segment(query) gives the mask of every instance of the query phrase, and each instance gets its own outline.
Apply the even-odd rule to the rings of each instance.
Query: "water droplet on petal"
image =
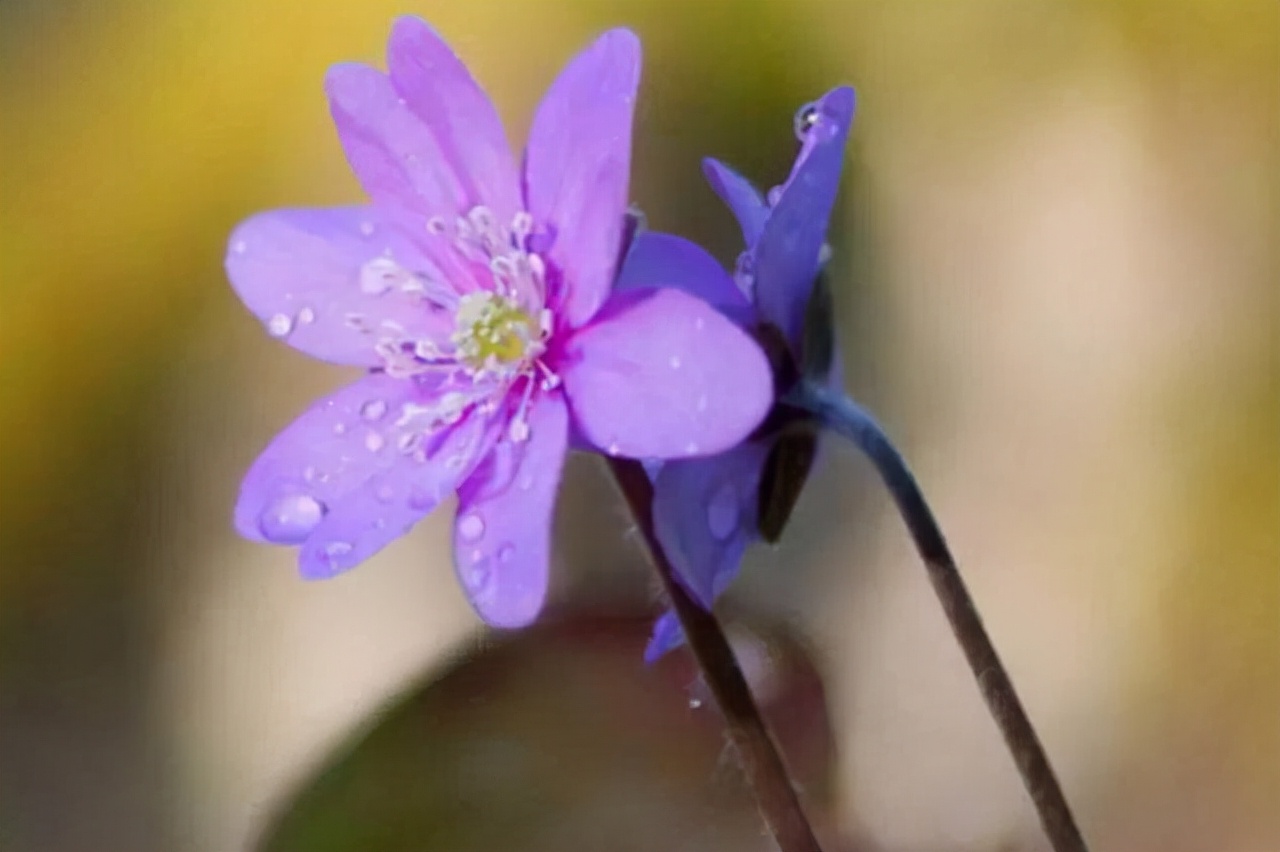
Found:
[[[345,434],[347,430],[347,425],[341,422],[338,422],[334,424],[332,431],[336,435],[341,436]]]
[[[822,121],[822,113],[817,103],[810,103],[801,107],[797,112],[794,119],[794,129],[797,137],[801,142],[805,141],[810,132]]]
[[[696,710],[700,709],[703,705],[703,701],[698,698],[691,698],[689,701],[689,708],[692,710]]]
[[[315,321],[316,316],[314,310],[309,307],[304,307],[298,312],[297,319],[297,323],[300,325],[308,325]]]
[[[259,517],[259,528],[265,538],[274,543],[281,544],[296,544],[302,542],[320,522],[326,511],[324,504],[308,495],[302,494],[295,494],[282,497],[270,504]]]
[[[739,510],[737,496],[732,484],[724,483],[712,497],[707,509],[707,519],[709,530],[716,539],[723,540],[729,537],[737,526],[739,519]]]
[[[352,544],[342,541],[334,541],[324,545],[323,552],[327,559],[332,563],[352,552],[353,548]]]
[[[244,254],[247,250],[247,243],[243,240],[239,240],[234,243],[233,250],[236,254]]]
[[[669,360],[669,364],[672,369],[679,369],[682,364],[681,358],[677,355],[672,355]]]
[[[685,450],[686,454],[691,455],[696,455],[699,451],[699,445],[695,442],[690,442],[686,445]]]
[[[380,502],[389,503],[394,499],[396,491],[392,486],[384,484],[376,489],[375,496]]]
[[[458,522],[458,533],[464,540],[471,541],[475,541],[481,538],[485,530],[485,525],[483,519],[477,514],[473,512],[463,516]]]
[[[379,452],[385,445],[385,438],[379,433],[371,431],[366,436],[364,441],[366,449],[373,453]]]
[[[462,572],[464,584],[473,597],[479,596],[489,586],[492,575],[490,568],[490,561],[481,554],[477,557],[473,555],[472,564]]]
[[[374,399],[363,404],[360,410],[362,416],[366,421],[375,422],[383,417],[388,409],[387,403],[379,399]]]
[[[768,190],[766,197],[766,201],[769,206],[772,207],[777,205],[781,199],[783,192],[783,186],[774,186]]]
[[[430,492],[426,489],[416,486],[411,489],[408,499],[409,507],[417,511],[427,511],[435,507],[439,500]]]
[[[359,225],[359,230],[362,235],[367,237],[373,235],[375,228],[373,223],[369,221],[362,221]]]
[[[621,451],[620,445],[616,442],[611,442],[607,447],[608,454],[614,456],[618,455]]]
[[[275,314],[267,321],[267,329],[270,335],[277,338],[285,337],[293,330],[293,320],[288,316],[284,314]]]
[[[503,545],[498,552],[498,558],[500,562],[505,563],[510,562],[514,555],[515,549],[512,544],[508,543]]]

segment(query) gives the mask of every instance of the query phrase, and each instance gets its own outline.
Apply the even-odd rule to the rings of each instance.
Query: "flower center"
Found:
[[[461,298],[455,317],[455,330],[451,339],[455,346],[458,359],[475,373],[492,373],[502,376],[510,376],[524,371],[545,349],[540,332],[533,318],[508,296],[482,291],[468,294]]]

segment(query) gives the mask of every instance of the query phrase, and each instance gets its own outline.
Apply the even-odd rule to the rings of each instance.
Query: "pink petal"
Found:
[[[441,491],[445,494],[474,467],[475,461],[454,445],[476,445],[475,453],[483,451],[488,441],[481,417],[467,417],[452,429],[440,430],[429,443],[422,440],[423,421],[404,418],[418,407],[428,405],[434,400],[414,382],[373,373],[315,403],[272,441],[246,473],[235,510],[235,526],[241,535],[255,541],[295,545],[314,538],[320,528],[356,510],[361,518],[360,501],[378,494],[374,478],[402,474],[422,492],[415,497],[419,516],[428,512]],[[399,488],[406,482],[392,478],[385,482]]]
[[[548,585],[551,530],[556,494],[567,449],[568,413],[562,394],[555,391],[536,401],[529,414],[529,440],[519,443],[504,441],[495,446],[483,465],[459,488],[459,508],[454,529],[454,562],[460,580],[473,606],[484,620],[495,627],[515,628],[532,622],[542,607]]]
[[[509,223],[521,206],[519,175],[499,117],[493,105],[460,60],[434,30],[418,17],[405,16],[396,20],[387,48],[387,63],[391,83],[411,110],[433,137],[444,159],[462,186],[468,207],[482,204],[490,208],[500,223]]]
[[[390,338],[437,338],[450,332],[452,320],[437,313],[405,288],[438,274],[397,226],[374,207],[275,210],[257,215],[240,224],[230,238],[225,267],[233,287],[248,308],[264,322],[269,332],[312,356],[340,364],[375,366],[383,362],[374,351],[376,342]]]
[[[681,237],[657,232],[646,232],[637,236],[633,241],[614,287],[614,293],[627,290],[666,287],[679,289],[708,303],[740,324],[751,324],[755,312],[746,296],[720,264],[701,247]]]
[[[385,75],[371,67],[356,62],[331,66],[325,81],[331,112],[348,160],[367,194],[378,204],[423,227],[430,216],[439,215],[449,219],[469,209],[472,203],[468,187],[453,167],[445,152],[423,120],[415,113]]]
[[[772,403],[772,382],[768,364],[759,347],[749,336],[707,304],[676,289],[625,292],[613,297],[591,324],[577,332],[566,344],[565,359],[558,366],[581,436],[608,453],[641,458],[669,458],[714,454],[741,442],[760,422]]]
[[[640,43],[633,33],[620,29],[607,32],[565,68],[545,96],[535,116],[526,153],[525,174],[526,200],[536,222],[555,234],[548,256],[562,276],[560,299],[554,306],[572,328],[585,323],[606,299],[614,276],[627,205],[633,111],[640,73]]]

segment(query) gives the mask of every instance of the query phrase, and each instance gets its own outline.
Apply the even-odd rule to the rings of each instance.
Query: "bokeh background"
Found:
[[[831,236],[849,389],[878,410],[915,464],[1096,850],[1226,852],[1280,850],[1280,6],[1270,0],[830,0],[420,0],[5,0],[0,7],[0,848],[36,852],[230,852],[243,849],[769,849],[687,659],[644,669],[638,656],[657,597],[609,482],[589,458],[573,462],[558,516],[555,599],[543,627],[517,636],[487,637],[453,584],[445,509],[356,573],[322,584],[300,582],[290,553],[236,540],[229,515],[239,477],[258,449],[314,396],[349,378],[271,342],[233,297],[220,268],[228,229],[256,209],[347,202],[359,197],[327,117],[320,80],[332,61],[379,58],[393,14],[420,13],[441,29],[490,90],[517,141],[557,67],[602,28],[622,24],[638,30],[647,49],[632,190],[654,226],[696,237],[730,260],[736,229],[700,178],[699,157],[719,155],[767,186],[782,179],[793,155],[792,112],[833,84],[851,82],[860,92],[843,198]],[[755,553],[726,610],[816,815],[834,850],[1030,850],[1043,848],[1031,812],[900,527],[865,464],[833,443],[780,547]]]

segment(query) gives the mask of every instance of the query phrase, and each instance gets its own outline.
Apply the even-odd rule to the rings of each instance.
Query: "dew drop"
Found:
[[[484,558],[482,553],[476,551],[473,555],[472,565],[462,572],[464,581],[469,591],[474,595],[479,594],[489,585],[491,574],[489,560]]]
[[[682,364],[681,358],[677,355],[672,355],[669,360],[669,364],[672,369],[679,369]]]
[[[361,407],[360,412],[362,417],[369,422],[375,422],[382,418],[386,413],[388,409],[387,403],[379,398],[365,402]]]
[[[463,539],[469,541],[475,541],[481,538],[485,530],[485,525],[483,520],[477,513],[469,513],[461,518],[458,523],[458,532]]]
[[[620,445],[616,442],[611,442],[607,447],[608,454],[614,456],[618,455],[621,451]]]
[[[293,328],[293,321],[288,315],[282,314],[275,314],[267,321],[267,328],[270,335],[277,338],[283,337],[289,334]]]
[[[239,240],[234,243],[233,250],[236,254],[244,254],[247,250],[247,243],[243,240]]]
[[[300,325],[308,325],[315,321],[316,316],[314,310],[309,307],[304,307],[298,312],[297,319],[297,323]]]
[[[324,504],[308,495],[302,494],[293,494],[278,499],[269,505],[259,517],[259,528],[265,538],[274,543],[281,544],[300,544],[320,522],[326,511]]]
[[[433,508],[438,501],[427,489],[415,486],[410,491],[408,498],[408,504],[410,508],[419,511],[427,511]]]
[[[781,199],[783,192],[783,186],[774,186],[768,190],[766,197],[766,201],[769,206],[772,207],[777,205]]]
[[[362,221],[359,226],[359,230],[362,235],[366,237],[372,236],[375,230],[374,224],[369,221]]]
[[[696,710],[700,709],[703,705],[703,701],[698,698],[691,698],[689,701],[689,708],[692,710]]]
[[[379,452],[385,445],[385,440],[383,436],[376,432],[371,431],[366,435],[364,443],[366,448],[373,453]]]
[[[395,490],[392,486],[384,484],[376,489],[375,496],[377,500],[383,503],[391,503],[395,496]]]
[[[696,455],[699,451],[699,445],[695,442],[690,442],[686,445],[685,450],[686,454],[691,455]]]
[[[509,543],[503,545],[499,550],[497,555],[500,562],[505,563],[510,562],[514,555],[515,547]]]
[[[341,422],[337,422],[339,423],[335,423],[332,430],[335,435],[341,436],[345,434],[347,430],[347,425]]]
[[[810,133],[822,120],[822,114],[818,105],[814,103],[803,105],[797,112],[794,121],[795,134],[800,141],[804,142]]]
[[[344,541],[333,541],[325,545],[323,549],[324,554],[331,562],[352,553],[353,548],[352,544]]]
[[[716,539],[723,541],[731,535],[738,524],[739,512],[737,497],[735,490],[731,484],[725,482],[712,497],[707,508],[707,520],[709,530]]]

